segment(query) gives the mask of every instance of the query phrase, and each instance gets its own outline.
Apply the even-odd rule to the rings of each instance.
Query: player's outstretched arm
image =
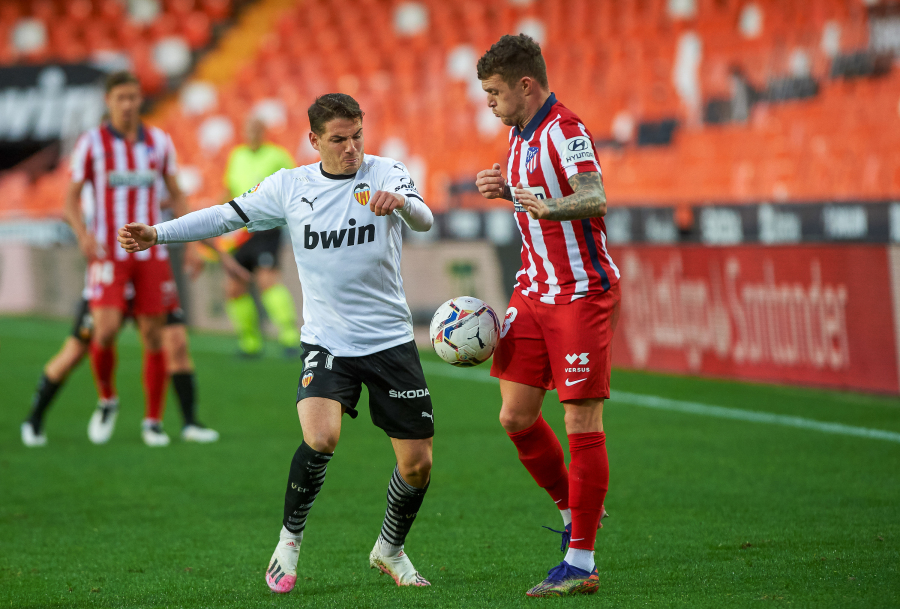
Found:
[[[476,177],[476,186],[481,194],[488,199],[500,198],[512,201],[512,195],[511,190],[502,175],[500,164],[495,163],[491,169],[480,171]]]
[[[230,202],[223,205],[219,205],[189,213],[179,218],[150,227],[136,223],[130,224],[120,229],[118,239],[123,248],[130,252],[140,251],[157,244],[193,242],[218,236],[245,226],[249,220],[239,214],[237,206]]]
[[[396,211],[398,216],[415,232],[427,232],[433,224],[433,214],[424,202],[417,195],[411,194],[405,196],[385,191],[376,191],[372,196],[368,207],[378,216],[388,215]]]
[[[538,199],[533,193],[524,189],[521,183],[517,185],[516,197],[520,204],[528,211],[532,218],[548,220],[563,221],[606,216],[607,202],[601,175],[597,172],[583,172],[573,175],[568,181],[574,192],[571,196],[549,199]]]

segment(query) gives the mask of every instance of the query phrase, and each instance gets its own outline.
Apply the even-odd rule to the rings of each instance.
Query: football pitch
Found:
[[[85,432],[96,398],[86,361],[61,391],[47,418],[48,447],[25,449],[17,436],[42,366],[70,329],[67,322],[6,317],[0,325],[0,607],[336,607],[521,607],[541,604],[616,607],[900,607],[900,399],[866,395],[614,371],[604,418],[611,469],[607,519],[596,544],[601,589],[596,596],[565,599],[528,599],[523,594],[562,559],[558,536],[540,527],[562,523],[549,497],[528,476],[498,423],[499,391],[486,369],[458,370],[423,352],[435,413],[436,432],[432,484],[405,548],[431,588],[398,589],[388,577],[368,568],[368,556],[384,515],[386,489],[394,463],[388,438],[368,420],[365,392],[357,421],[345,418],[340,443],[310,517],[300,556],[297,588],[285,597],[271,594],[262,576],[278,537],[288,465],[301,437],[293,402],[301,364],[272,356],[250,362],[235,359],[231,337],[192,334],[202,421],[220,431],[223,439],[212,445],[187,445],[176,439],[181,417],[171,393],[165,423],[174,443],[168,448],[146,448],[138,432],[143,411],[138,340],[131,328],[120,338],[118,384],[122,407],[115,435],[107,446],[91,446]],[[552,392],[545,403],[545,417],[564,440],[561,408]]]

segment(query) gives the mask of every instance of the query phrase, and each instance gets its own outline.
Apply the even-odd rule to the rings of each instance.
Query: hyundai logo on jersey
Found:
[[[369,185],[365,183],[360,183],[355,186],[353,194],[354,198],[362,205],[368,204],[371,193]]]
[[[347,246],[351,246],[361,244],[365,242],[373,242],[375,238],[375,224],[369,224],[356,228],[356,219],[349,219],[350,229],[344,228],[339,230],[323,231],[319,232],[311,230],[311,225],[304,225],[304,247],[307,249],[315,249],[321,241],[323,249],[340,248],[344,241],[345,235],[347,238]]]
[[[529,147],[527,153],[526,157],[526,161],[527,169],[528,173],[532,173],[536,169],[538,165],[538,160],[537,155],[539,151],[539,147]]]

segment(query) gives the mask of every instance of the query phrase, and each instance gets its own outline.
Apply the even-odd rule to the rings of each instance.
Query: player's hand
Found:
[[[251,273],[234,258],[230,253],[223,251],[219,253],[222,266],[227,275],[233,279],[243,283],[249,282],[251,278]]]
[[[106,258],[106,253],[105,248],[97,241],[93,234],[86,232],[78,241],[79,248],[84,256],[89,261],[99,258]]]
[[[134,253],[148,249],[157,243],[157,232],[155,228],[141,223],[129,223],[118,230],[118,235],[117,239],[123,249],[130,253]]]
[[[398,194],[385,191],[376,191],[371,198],[369,202],[370,210],[374,212],[376,216],[385,216],[390,214],[396,209],[402,208],[405,204],[405,198]]]
[[[532,219],[541,219],[549,217],[551,211],[543,199],[538,199],[532,192],[525,189],[524,185],[521,182],[516,185],[515,194],[516,200],[529,214]]]
[[[476,186],[481,194],[488,199],[501,198],[506,190],[506,182],[502,175],[500,164],[495,163],[491,169],[480,171],[476,177]]]

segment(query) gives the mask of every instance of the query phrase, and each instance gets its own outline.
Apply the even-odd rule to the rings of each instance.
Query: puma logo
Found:
[[[315,197],[311,200],[306,199],[305,197],[301,197],[301,201],[310,205],[311,211],[314,211],[313,204],[313,202],[319,197]]]
[[[433,422],[433,415],[426,412],[422,412],[421,414],[423,418],[428,418],[432,420]]]

